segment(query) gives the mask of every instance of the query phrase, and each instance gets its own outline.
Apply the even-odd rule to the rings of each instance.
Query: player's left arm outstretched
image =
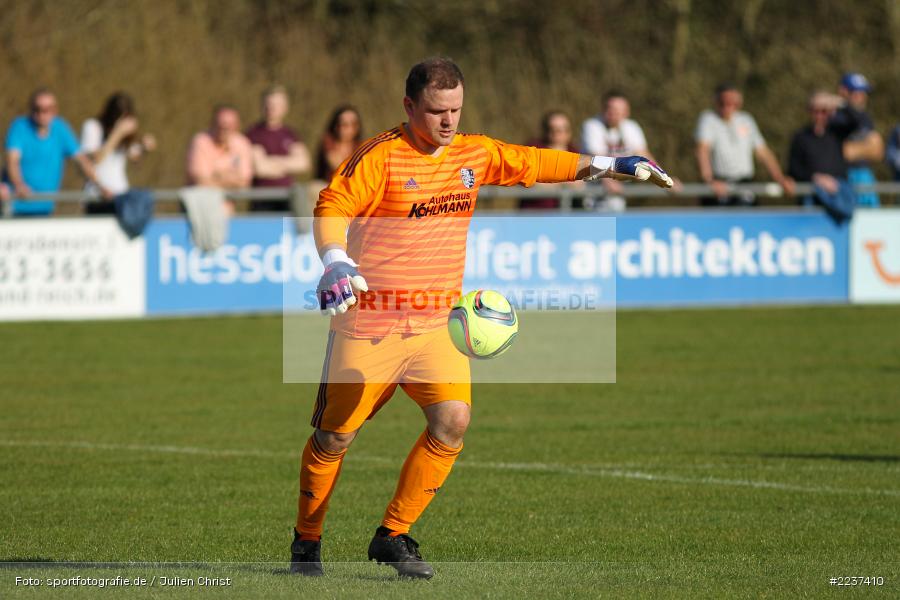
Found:
[[[491,156],[486,171],[485,184],[508,186],[520,184],[530,186],[536,183],[557,183],[581,180],[594,181],[603,178],[628,181],[648,181],[660,187],[668,189],[673,187],[674,182],[664,169],[650,159],[640,155],[621,157],[594,156],[550,149],[545,149],[509,144],[484,136],[477,136]]]
[[[367,155],[358,162],[352,177],[337,176],[321,194],[316,208],[313,229],[325,269],[317,289],[321,313],[330,316],[343,313],[356,304],[359,294],[368,290],[367,283],[358,270],[358,264],[347,254],[346,229],[351,219],[364,213],[368,202],[382,194],[385,183],[383,167]],[[483,136],[472,136],[488,150],[489,158],[486,169],[484,183],[507,186],[521,184],[530,186],[536,183],[555,183],[580,180],[593,181],[602,178],[651,182],[662,188],[671,188],[674,182],[659,165],[644,156],[612,157],[584,155],[563,151],[508,144]]]

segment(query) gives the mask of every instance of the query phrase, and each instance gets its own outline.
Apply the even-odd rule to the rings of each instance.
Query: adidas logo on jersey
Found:
[[[404,184],[403,189],[406,190],[416,190],[420,189],[419,186],[413,177],[410,177],[408,181]]]

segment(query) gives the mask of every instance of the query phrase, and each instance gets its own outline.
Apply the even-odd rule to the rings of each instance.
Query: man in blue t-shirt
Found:
[[[29,105],[30,115],[16,117],[10,125],[5,142],[6,154],[6,167],[3,179],[12,189],[12,215],[46,215],[53,212],[55,202],[44,200],[28,200],[34,193],[51,193],[60,190],[63,175],[65,159],[74,158],[85,178],[97,184],[93,165],[81,151],[77,140],[71,128],[65,120],[58,116],[58,108],[55,95],[47,89],[39,89],[31,95]],[[104,190],[104,198],[108,195]]]

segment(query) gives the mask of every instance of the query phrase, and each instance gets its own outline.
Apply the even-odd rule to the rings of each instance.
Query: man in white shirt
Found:
[[[730,84],[722,84],[715,89],[715,110],[705,110],[700,115],[695,133],[697,162],[702,180],[713,189],[714,198],[703,199],[704,205],[755,205],[755,197],[751,194],[730,195],[729,184],[752,181],[755,173],[754,156],[762,162],[772,179],[781,185],[788,196],[793,194],[794,182],[784,175],[773,152],[769,149],[752,116],[741,110],[743,100],[741,92]]]
[[[604,112],[586,120],[582,125],[582,152],[617,157],[632,155],[642,155],[655,162],[655,158],[649,151],[644,133],[640,125],[630,118],[630,105],[628,100],[620,91],[609,91],[603,97]],[[623,182],[612,180],[602,180],[608,194],[600,205],[607,210],[620,211],[625,210],[625,199],[621,195]]]

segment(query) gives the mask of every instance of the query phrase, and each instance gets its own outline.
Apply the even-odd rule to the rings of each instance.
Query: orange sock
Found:
[[[382,524],[392,531],[392,535],[408,533],[412,524],[417,520],[444,482],[462,448],[452,448],[436,439],[427,429],[417,440],[403,466],[394,496],[387,508]]]
[[[341,470],[342,460],[347,451],[330,452],[322,448],[313,434],[309,439],[302,453],[300,477],[300,489],[296,530],[303,539],[319,540],[322,534],[324,520],[330,498]]]

